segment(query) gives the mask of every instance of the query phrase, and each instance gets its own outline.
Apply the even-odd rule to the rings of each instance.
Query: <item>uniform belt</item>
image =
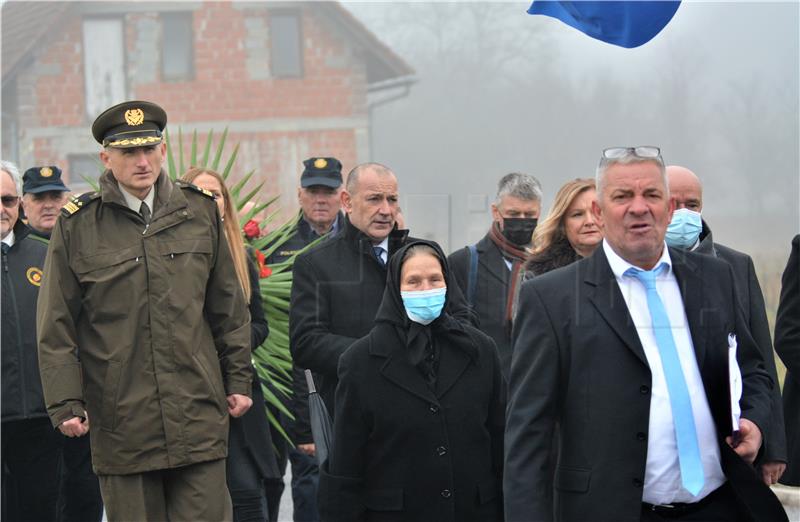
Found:
[[[642,508],[646,511],[651,511],[665,518],[678,518],[694,512],[702,508],[715,501],[725,490],[729,485],[726,483],[721,486],[697,502],[689,503],[675,503],[659,505],[642,502]]]

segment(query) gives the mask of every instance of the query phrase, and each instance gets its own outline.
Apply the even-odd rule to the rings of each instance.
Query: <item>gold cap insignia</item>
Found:
[[[144,121],[144,114],[142,110],[137,108],[138,109],[131,109],[126,111],[124,115],[125,121],[129,124],[127,125],[136,126],[141,125]]]
[[[323,158],[317,158],[314,162],[315,169],[316,168],[321,169],[326,167],[327,165],[327,161]]]
[[[42,269],[35,267],[30,267],[26,272],[26,276],[28,280],[32,285],[37,286],[41,286],[42,274]]]
[[[53,172],[51,168],[48,167],[44,167],[40,169],[40,173],[41,177],[46,178],[50,178],[53,174]]]

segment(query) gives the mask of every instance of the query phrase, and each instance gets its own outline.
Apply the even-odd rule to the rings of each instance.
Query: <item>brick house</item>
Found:
[[[146,99],[162,105],[170,116],[168,129],[174,139],[180,126],[185,137],[196,129],[203,140],[211,128],[217,137],[226,126],[229,130],[228,154],[236,143],[240,145],[235,177],[254,168],[268,195],[281,194],[286,213],[296,209],[295,189],[304,158],[314,155],[338,156],[346,170],[370,157],[371,107],[407,93],[414,80],[413,70],[337,2],[182,2],[5,2],[2,6],[2,158],[16,161],[23,169],[33,165],[54,164],[61,166],[73,190],[86,189],[81,175],[96,176],[99,170],[98,146],[89,133],[90,122],[105,108],[124,99]]]

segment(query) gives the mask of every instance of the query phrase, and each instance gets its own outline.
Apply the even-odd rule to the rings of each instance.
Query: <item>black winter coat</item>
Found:
[[[320,395],[325,402],[329,412],[334,413],[334,392],[338,382],[337,373],[339,358],[351,344],[368,333],[374,324],[374,319],[381,302],[386,282],[386,269],[376,258],[369,238],[345,219],[343,230],[335,237],[298,256],[294,262],[290,312],[290,341],[294,363],[321,375],[322,382],[317,384]],[[474,322],[462,293],[454,286],[448,307],[449,313],[460,320]],[[389,236],[389,258],[408,240],[408,231],[395,229]]]
[[[800,235],[796,235],[793,240],[791,253],[782,277],[782,287],[775,329],[775,348],[787,368],[783,397],[786,420],[786,431],[788,446],[788,466],[780,482],[787,485],[800,486]]]
[[[462,324],[444,313],[429,326],[439,359],[435,386],[426,381],[421,370],[411,362],[406,337],[410,324],[406,317],[399,290],[399,271],[404,248],[391,260],[386,290],[374,328],[345,352],[340,361],[332,452],[321,470],[319,500],[321,518],[325,521],[419,521],[454,522],[502,520],[502,499],[501,488],[506,384],[502,376],[497,352],[492,339],[471,326]],[[445,266],[444,255],[435,245]]]
[[[2,255],[2,361],[2,421],[47,417],[39,369],[36,334],[36,309],[43,268],[48,246],[47,241],[30,234],[30,229],[19,220],[14,228],[15,242],[8,252]]]

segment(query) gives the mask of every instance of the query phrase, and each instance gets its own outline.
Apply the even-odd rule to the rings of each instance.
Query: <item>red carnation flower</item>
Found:
[[[251,219],[243,226],[243,231],[247,239],[254,239],[259,237],[261,231],[259,225],[256,221]]]
[[[272,270],[269,266],[263,265],[260,268],[260,278],[264,278],[268,277],[272,274]]]

